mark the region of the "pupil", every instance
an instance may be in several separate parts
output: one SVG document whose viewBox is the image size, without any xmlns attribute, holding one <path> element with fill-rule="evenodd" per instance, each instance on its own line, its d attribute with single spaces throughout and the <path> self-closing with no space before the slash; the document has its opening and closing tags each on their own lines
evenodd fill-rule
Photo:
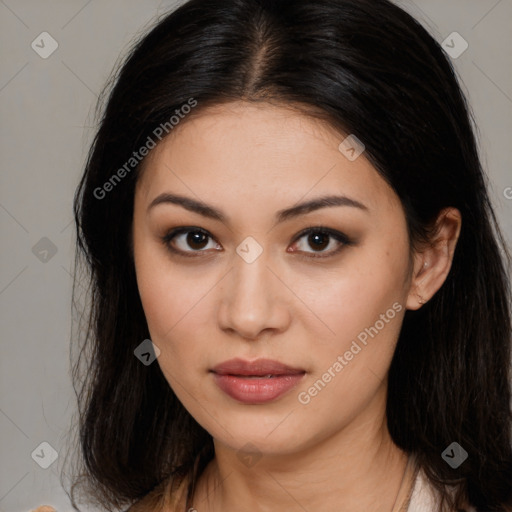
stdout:
<svg viewBox="0 0 512 512">
<path fill-rule="evenodd" d="M 200 232 L 189 232 L 188 236 L 187 237 L 187 243 L 193 248 L 200 248 L 204 247 L 205 243 L 204 244 L 205 240 L 201 242 L 201 238 L 202 239 L 206 239 L 206 235 Z M 195 247 L 194 244 L 197 244 L 201 246 L 199 247 Z"/>
<path fill-rule="evenodd" d="M 324 247 L 328 245 L 327 241 L 329 236 L 324 234 L 318 233 L 314 234 L 309 235 L 309 242 L 321 249 L 326 248 Z"/>
</svg>

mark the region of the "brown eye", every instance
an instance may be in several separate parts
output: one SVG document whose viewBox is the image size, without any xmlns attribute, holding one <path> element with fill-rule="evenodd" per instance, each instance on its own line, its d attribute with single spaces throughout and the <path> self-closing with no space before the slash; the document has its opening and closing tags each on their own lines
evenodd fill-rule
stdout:
<svg viewBox="0 0 512 512">
<path fill-rule="evenodd" d="M 216 249 L 218 244 L 213 243 L 213 239 L 210 234 L 203 230 L 198 228 L 188 227 L 190 228 L 180 228 L 172 231 L 164 236 L 162 240 L 170 251 L 187 256 L 196 256 L 192 253 L 200 253 L 207 251 L 204 249 L 212 248 Z M 212 243 L 212 246 L 208 247 L 208 243 Z"/>
<path fill-rule="evenodd" d="M 308 242 L 313 249 L 317 250 L 321 250 L 325 249 L 328 245 L 330 236 L 323 233 L 313 233 L 308 236 Z"/>
<path fill-rule="evenodd" d="M 328 257 L 338 253 L 345 246 L 354 244 L 346 235 L 343 234 L 343 233 L 319 226 L 319 227 L 308 228 L 300 233 L 296 238 L 295 246 L 298 246 L 298 250 L 294 248 L 293 252 L 302 252 L 310 255 L 304 257 Z M 306 242 L 301 244 L 297 242 L 304 238 Z M 331 250 L 326 250 L 324 249 L 331 247 Z M 307 250 L 308 246 L 312 251 Z"/>
<path fill-rule="evenodd" d="M 200 249 L 204 248 L 205 244 L 207 241 L 208 236 L 201 232 L 196 231 L 192 231 L 187 234 L 185 239 L 186 243 L 190 247 L 194 249 Z"/>
</svg>

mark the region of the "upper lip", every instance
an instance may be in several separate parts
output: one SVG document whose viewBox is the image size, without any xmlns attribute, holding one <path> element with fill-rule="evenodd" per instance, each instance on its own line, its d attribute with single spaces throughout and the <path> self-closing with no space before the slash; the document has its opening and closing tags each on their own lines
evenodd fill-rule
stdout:
<svg viewBox="0 0 512 512">
<path fill-rule="evenodd" d="M 222 375 L 241 375 L 246 376 L 285 375 L 300 374 L 305 373 L 305 370 L 298 368 L 294 368 L 274 360 L 266 359 L 259 359 L 252 361 L 247 361 L 239 358 L 235 358 L 219 364 L 212 369 L 213 372 Z"/>
</svg>

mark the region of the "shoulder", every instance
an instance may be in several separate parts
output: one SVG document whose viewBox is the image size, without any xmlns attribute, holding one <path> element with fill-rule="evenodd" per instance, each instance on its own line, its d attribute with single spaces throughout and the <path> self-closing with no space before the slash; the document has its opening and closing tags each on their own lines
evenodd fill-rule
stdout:
<svg viewBox="0 0 512 512">
<path fill-rule="evenodd" d="M 409 506 L 406 512 L 431 512 L 437 509 L 439 502 L 439 494 L 430 485 L 423 471 L 420 470 L 417 475 L 414 485 Z M 478 512 L 475 508 L 469 505 L 464 508 L 453 512 Z"/>
<path fill-rule="evenodd" d="M 170 478 L 161 483 L 147 495 L 124 511 L 125 512 L 179 512 L 184 511 L 187 482 L 186 478 L 178 481 Z"/>
</svg>

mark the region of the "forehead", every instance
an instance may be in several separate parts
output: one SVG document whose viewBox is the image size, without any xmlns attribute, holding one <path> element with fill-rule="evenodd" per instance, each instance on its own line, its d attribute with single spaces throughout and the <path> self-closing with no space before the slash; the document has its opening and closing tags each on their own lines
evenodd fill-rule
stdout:
<svg viewBox="0 0 512 512">
<path fill-rule="evenodd" d="M 206 202 L 223 205 L 242 201 L 246 207 L 257 204 L 260 210 L 267 205 L 290 205 L 301 200 L 327 194 L 340 193 L 363 202 L 372 211 L 400 207 L 399 200 L 394 192 L 364 156 L 364 152 L 351 162 L 339 148 L 340 143 L 347 137 L 325 122 L 288 107 L 259 103 L 249 103 L 240 101 L 206 108 L 176 127 L 146 158 L 137 188 L 138 199 L 148 203 L 157 195 L 163 192 L 193 194 Z"/>
</svg>

